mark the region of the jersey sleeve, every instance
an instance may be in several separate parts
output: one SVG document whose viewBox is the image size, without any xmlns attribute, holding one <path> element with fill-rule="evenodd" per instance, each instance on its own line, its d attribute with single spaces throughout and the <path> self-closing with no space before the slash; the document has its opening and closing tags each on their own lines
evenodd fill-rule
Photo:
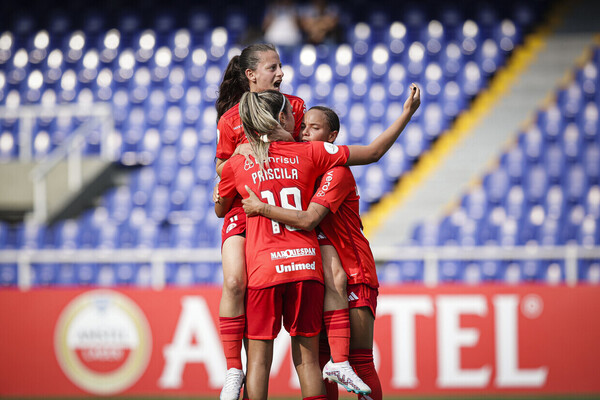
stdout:
<svg viewBox="0 0 600 400">
<path fill-rule="evenodd" d="M 322 175 L 328 170 L 334 167 L 343 165 L 347 162 L 349 155 L 349 150 L 347 146 L 339 146 L 326 142 L 310 142 L 313 155 L 313 163 L 319 176 Z"/>
<path fill-rule="evenodd" d="M 236 188 L 234 172 L 230 162 L 226 162 L 222 170 L 221 179 L 219 183 L 219 195 L 224 198 L 235 198 L 238 193 Z"/>
<path fill-rule="evenodd" d="M 216 157 L 222 159 L 226 160 L 230 158 L 234 152 L 237 145 L 237 140 L 236 140 L 234 131 L 231 125 L 231 121 L 225 118 L 220 118 L 217 125 L 217 144 Z"/>
<path fill-rule="evenodd" d="M 344 167 L 336 167 L 328 171 L 322 176 L 316 191 L 311 200 L 311 201 L 322 205 L 328 208 L 333 213 L 335 213 L 348 196 L 351 193 L 356 191 L 356 184 L 353 176 L 349 169 Z"/>
</svg>

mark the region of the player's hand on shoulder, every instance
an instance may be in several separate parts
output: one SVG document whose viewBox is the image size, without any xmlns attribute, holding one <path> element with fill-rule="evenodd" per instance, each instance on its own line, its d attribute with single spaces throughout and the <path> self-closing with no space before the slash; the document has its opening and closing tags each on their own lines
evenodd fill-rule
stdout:
<svg viewBox="0 0 600 400">
<path fill-rule="evenodd" d="M 236 147 L 236 148 L 232 156 L 239 154 L 243 155 L 246 159 L 246 160 L 251 161 L 249 157 L 250 155 L 254 156 L 251 145 L 248 143 L 243 143 Z"/>
</svg>

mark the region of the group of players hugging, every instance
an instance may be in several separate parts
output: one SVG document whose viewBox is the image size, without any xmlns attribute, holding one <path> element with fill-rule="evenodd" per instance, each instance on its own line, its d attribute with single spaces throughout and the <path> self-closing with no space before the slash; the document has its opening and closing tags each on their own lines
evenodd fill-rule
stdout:
<svg viewBox="0 0 600 400">
<path fill-rule="evenodd" d="M 275 338 L 283 325 L 291 337 L 292 358 L 299 380 L 303 399 L 338 399 L 338 384 L 362 398 L 382 400 L 382 389 L 373 361 L 373 337 L 378 290 L 375 262 L 368 242 L 363 234 L 359 211 L 359 197 L 355 180 L 348 166 L 376 163 L 392 146 L 420 105 L 420 89 L 412 83 L 401 114 L 391 125 L 368 145 L 338 146 L 334 144 L 340 128 L 339 116 L 331 109 L 320 105 L 307 110 L 303 99 L 279 92 L 283 76 L 279 54 L 272 44 L 253 44 L 231 59 L 223 76 L 216 105 L 218 117 L 216 167 L 220 180 L 213 193 L 216 214 L 224 219 L 222 238 L 223 287 L 219 311 L 219 328 L 227 365 L 225 384 L 220 395 L 220 400 L 238 400 L 243 386 L 243 399 L 266 400 Z M 241 351 L 244 338 L 247 357 L 246 374 L 242 369 Z"/>
</svg>

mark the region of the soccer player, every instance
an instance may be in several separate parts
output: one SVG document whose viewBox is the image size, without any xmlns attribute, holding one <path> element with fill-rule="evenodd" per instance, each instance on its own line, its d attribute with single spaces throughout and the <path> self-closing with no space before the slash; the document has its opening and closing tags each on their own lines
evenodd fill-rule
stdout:
<svg viewBox="0 0 600 400">
<path fill-rule="evenodd" d="M 227 372 L 224 386 L 220 396 L 220 400 L 237 400 L 244 380 L 244 374 L 242 370 L 241 351 L 245 320 L 244 298 L 246 290 L 245 247 L 246 215 L 243 211 L 239 196 L 225 217 L 222 232 L 222 253 L 223 285 L 219 311 L 219 329 L 227 365 Z M 232 58 L 227 67 L 220 85 L 216 106 L 218 119 L 217 134 L 216 168 L 219 176 L 226 162 L 235 152 L 238 145 L 247 141 L 240 118 L 238 102 L 244 92 L 259 92 L 270 89 L 279 90 L 283 77 L 280 59 L 275 47 L 270 44 L 254 44 L 244 48 L 240 55 Z M 294 119 L 293 137 L 298 141 L 300 134 L 300 128 L 305 110 L 304 101 L 296 96 L 286 95 L 291 105 Z"/>
<path fill-rule="evenodd" d="M 378 283 L 374 259 L 367 240 L 361 232 L 362 225 L 359 214 L 359 198 L 354 178 L 349 168 L 340 166 L 333 168 L 323 175 L 306 211 L 298 211 L 286 209 L 262 202 L 248 187 L 249 196 L 243 200 L 243 206 L 249 217 L 261 215 L 300 229 L 311 230 L 319 225 L 319 242 L 322 255 L 325 281 L 334 283 L 333 288 L 326 288 L 348 298 L 350 310 L 351 337 L 350 344 L 350 363 L 359 376 L 372 390 L 369 397 L 374 400 L 382 400 L 381 385 L 373 361 L 373 336 L 376 311 Z M 329 108 L 317 106 L 310 109 L 305 115 L 303 126 L 303 141 L 321 141 L 333 143 L 338 135 L 340 125 L 338 116 Z M 411 94 L 404 106 L 404 112 L 412 116 L 420 104 L 420 90 L 414 84 L 411 89 Z M 337 381 L 338 375 L 332 375 L 328 353 L 323 351 L 327 343 L 321 343 L 321 366 L 323 370 L 323 378 Z M 338 399 L 337 384 L 327 384 L 327 399 Z"/>
<path fill-rule="evenodd" d="M 276 337 L 283 317 L 284 325 L 292 337 L 292 354 L 300 380 L 304 398 L 319 396 L 319 385 L 322 389 L 321 373 L 318 364 L 318 334 L 321 325 L 323 295 L 321 261 L 314 231 L 303 231 L 313 236 L 301 236 L 300 231 L 279 224 L 259 216 L 248 223 L 249 243 L 254 243 L 246 249 L 248 276 L 247 305 L 248 366 L 246 387 L 249 398 L 266 398 L 273 343 L 272 339 Z M 292 115 L 285 97 L 275 90 L 258 93 L 245 93 L 240 103 L 240 113 L 246 134 L 253 148 L 255 162 L 239 156 L 231 158 L 224 168 L 219 186 L 221 201 L 214 206 L 218 216 L 225 215 L 238 193 L 245 193 L 245 186 L 250 187 L 271 203 L 304 210 L 312 193 L 317 173 L 324 173 L 323 167 L 343 164 L 346 160 L 348 165 L 365 164 L 377 161 L 391 146 L 411 117 L 405 113 L 368 146 L 336 146 L 329 143 L 270 143 L 283 131 L 292 132 Z M 370 393 L 368 386 L 356 386 L 356 382 L 346 382 L 349 389 L 359 393 Z M 298 281 L 316 281 L 318 285 L 308 283 L 299 285 Z M 302 293 L 305 288 L 311 293 L 309 297 Z M 290 134 L 286 140 L 293 140 Z"/>
</svg>

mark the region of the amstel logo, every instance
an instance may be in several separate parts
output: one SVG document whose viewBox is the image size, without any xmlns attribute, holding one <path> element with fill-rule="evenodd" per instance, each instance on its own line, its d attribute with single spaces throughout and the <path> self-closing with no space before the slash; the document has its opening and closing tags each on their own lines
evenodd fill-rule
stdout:
<svg viewBox="0 0 600 400">
<path fill-rule="evenodd" d="M 58 321 L 55 331 L 55 351 L 60 366 L 69 379 L 80 388 L 94 394 L 109 395 L 121 392 L 133 385 L 144 372 L 149 362 L 152 346 L 151 333 L 145 315 L 134 302 L 122 294 L 107 290 L 97 290 L 84 293 L 71 301 L 63 311 Z"/>
</svg>

